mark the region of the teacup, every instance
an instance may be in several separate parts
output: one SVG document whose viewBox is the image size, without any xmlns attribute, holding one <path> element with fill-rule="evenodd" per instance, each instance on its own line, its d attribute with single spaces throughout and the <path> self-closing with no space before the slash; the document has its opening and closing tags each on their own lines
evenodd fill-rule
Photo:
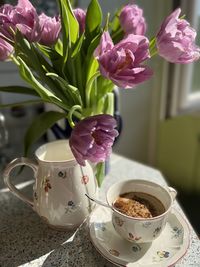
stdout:
<svg viewBox="0 0 200 267">
<path fill-rule="evenodd" d="M 113 207 L 112 210 L 112 222 L 115 229 L 118 234 L 130 242 L 143 243 L 151 242 L 157 238 L 161 233 L 165 226 L 169 215 L 171 211 L 172 206 L 177 193 L 175 189 L 166 186 L 162 186 L 156 183 L 145 180 L 126 180 L 113 184 L 109 189 L 106 196 L 108 205 Z M 141 192 L 149 195 L 155 198 L 161 202 L 164 207 L 164 212 L 157 216 L 150 218 L 137 218 L 128 216 L 122 213 L 113 206 L 113 204 L 120 195 L 129 192 Z"/>
</svg>

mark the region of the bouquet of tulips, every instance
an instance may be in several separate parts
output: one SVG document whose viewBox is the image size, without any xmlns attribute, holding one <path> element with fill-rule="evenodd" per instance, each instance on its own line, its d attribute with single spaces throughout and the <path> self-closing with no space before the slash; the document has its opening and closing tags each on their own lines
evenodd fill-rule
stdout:
<svg viewBox="0 0 200 267">
<path fill-rule="evenodd" d="M 152 77 L 153 71 L 145 64 L 156 54 L 173 63 L 188 63 L 198 60 L 200 55 L 200 49 L 195 44 L 196 32 L 184 18 L 180 17 L 181 9 L 177 9 L 165 19 L 154 37 L 150 40 L 145 36 L 147 27 L 142 9 L 135 4 L 129 4 L 117 10 L 113 16 L 107 14 L 104 20 L 98 0 L 91 0 L 87 10 L 73 9 L 70 0 L 58 0 L 59 14 L 54 17 L 49 17 L 43 13 L 39 15 L 29 0 L 19 0 L 16 6 L 6 4 L 0 7 L 0 61 L 10 60 L 17 65 L 20 75 L 27 83 L 27 87 L 12 86 L 8 87 L 1 87 L 0 91 L 11 93 L 27 94 L 38 97 L 21 103 L 14 103 L 10 105 L 26 105 L 40 102 L 54 104 L 60 108 L 60 112 L 51 111 L 40 114 L 32 123 L 25 137 L 25 154 L 27 154 L 30 146 L 35 141 L 50 127 L 61 118 L 66 118 L 72 128 L 72 132 L 69 141 L 71 149 L 79 165 L 85 165 L 85 159 L 95 163 L 97 167 L 97 178 L 100 185 L 104 174 L 104 162 L 110 154 L 114 140 L 118 133 L 116 129 L 116 121 L 113 116 L 114 99 L 113 94 L 114 86 L 118 86 L 122 90 L 134 87 Z M 0 107 L 9 106 L 5 104 Z"/>
</svg>

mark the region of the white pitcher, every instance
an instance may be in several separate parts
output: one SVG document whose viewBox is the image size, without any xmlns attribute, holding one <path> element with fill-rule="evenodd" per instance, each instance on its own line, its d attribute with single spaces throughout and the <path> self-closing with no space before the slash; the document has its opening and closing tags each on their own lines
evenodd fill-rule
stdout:
<svg viewBox="0 0 200 267">
<path fill-rule="evenodd" d="M 76 161 L 71 151 L 67 140 L 60 140 L 45 144 L 38 148 L 35 153 L 37 162 L 27 158 L 17 158 L 8 164 L 4 171 L 4 181 L 10 190 L 19 198 L 30 205 L 39 215 L 43 219 L 51 226 L 59 228 L 73 229 L 81 224 L 86 217 L 92 210 L 91 203 L 85 195 L 87 193 L 92 196 L 95 196 L 97 186 L 92 168 L 87 162 L 85 167 L 80 166 Z M 22 165 L 26 165 L 32 168 L 35 178 L 35 183 L 33 189 L 33 201 L 24 195 L 14 186 L 10 180 L 10 173 L 13 168 Z"/>
</svg>

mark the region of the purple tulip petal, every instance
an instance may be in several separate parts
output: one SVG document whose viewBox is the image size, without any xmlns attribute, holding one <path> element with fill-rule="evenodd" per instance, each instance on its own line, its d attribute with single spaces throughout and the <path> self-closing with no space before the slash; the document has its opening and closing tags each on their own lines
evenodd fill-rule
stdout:
<svg viewBox="0 0 200 267">
<path fill-rule="evenodd" d="M 9 56 L 12 52 L 13 51 L 13 47 L 8 43 L 2 39 L 0 37 L 0 61 L 5 61 Z"/>
<path fill-rule="evenodd" d="M 114 46 L 114 45 L 109 33 L 108 32 L 104 32 L 102 35 L 99 46 L 96 49 L 94 53 L 94 56 L 98 58 L 98 57 L 111 50 Z"/>
<path fill-rule="evenodd" d="M 151 77 L 153 73 L 149 68 L 141 65 L 142 62 L 146 60 L 150 57 L 149 48 L 149 43 L 148 39 L 144 36 L 131 34 L 127 35 L 124 39 L 115 45 L 111 44 L 110 37 L 107 31 L 102 37 L 101 43 L 97 48 L 95 54 L 99 62 L 101 75 L 110 80 L 115 84 L 120 87 L 125 88 L 132 88 L 137 84 L 145 81 Z M 109 40 L 107 45 L 106 40 Z"/>
<path fill-rule="evenodd" d="M 16 29 L 20 30 L 23 35 L 31 42 L 36 42 L 40 40 L 41 34 L 41 28 L 39 24 L 39 19 L 36 10 L 28 0 L 19 0 L 17 5 L 15 6 L 10 5 L 6 4 L 1 7 L 0 10 L 0 31 L 1 33 L 9 38 L 14 39 L 13 32 L 17 31 L 16 30 Z"/>
<path fill-rule="evenodd" d="M 112 146 L 115 138 L 118 134 L 117 130 L 113 129 L 116 127 L 116 121 L 111 115 L 104 114 L 88 117 L 78 122 L 75 126 L 70 137 L 69 142 L 72 152 L 77 160 L 78 164 L 85 166 L 85 160 L 89 160 L 95 163 L 99 162 L 104 161 L 110 154 L 112 150 Z"/>
<path fill-rule="evenodd" d="M 168 61 L 173 63 L 177 63 L 186 64 L 198 60 L 200 57 L 200 48 L 195 44 L 196 32 L 192 27 L 191 29 L 189 22 L 183 19 L 180 19 L 179 16 L 181 12 L 181 8 L 178 8 L 164 20 L 159 31 L 157 35 L 156 42 L 159 55 L 164 58 Z"/>
</svg>

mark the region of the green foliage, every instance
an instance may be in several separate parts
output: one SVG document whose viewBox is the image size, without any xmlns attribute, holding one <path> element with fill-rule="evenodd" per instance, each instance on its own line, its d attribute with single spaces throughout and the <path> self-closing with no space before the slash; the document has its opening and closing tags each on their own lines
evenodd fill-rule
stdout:
<svg viewBox="0 0 200 267">
<path fill-rule="evenodd" d="M 100 73 L 98 62 L 94 56 L 94 52 L 100 42 L 103 31 L 108 29 L 112 24 L 111 30 L 113 35 L 118 38 L 120 30 L 117 17 L 110 22 L 110 16 L 108 15 L 104 27 L 102 27 L 102 11 L 100 6 L 98 0 L 91 0 L 86 13 L 86 27 L 84 32 L 80 34 L 79 24 L 74 15 L 71 2 L 75 2 L 68 0 L 57 0 L 60 12 L 62 31 L 62 37 L 58 39 L 55 45 L 50 46 L 46 46 L 39 43 L 31 43 L 17 30 L 15 34 L 14 47 L 14 52 L 11 56 L 11 60 L 17 65 L 20 75 L 23 80 L 27 82 L 28 86 L 21 86 L 0 87 L 0 92 L 24 94 L 37 97 L 37 98 L 21 102 L 1 105 L 0 107 L 9 107 L 19 105 L 25 105 L 39 103 L 51 103 L 62 109 L 61 112 L 56 112 L 50 111 L 37 116 L 29 128 L 25 137 L 25 155 L 27 154 L 32 144 L 46 132 L 54 123 L 62 118 L 67 118 L 72 128 L 74 125 L 73 119 L 79 120 L 85 117 L 97 114 L 106 113 L 112 114 L 113 110 L 113 96 L 112 91 L 114 86 L 112 82 L 103 78 Z M 97 176 L 102 177 L 103 171 L 103 164 L 98 164 Z M 98 183 L 101 184 L 101 177 Z"/>
</svg>

